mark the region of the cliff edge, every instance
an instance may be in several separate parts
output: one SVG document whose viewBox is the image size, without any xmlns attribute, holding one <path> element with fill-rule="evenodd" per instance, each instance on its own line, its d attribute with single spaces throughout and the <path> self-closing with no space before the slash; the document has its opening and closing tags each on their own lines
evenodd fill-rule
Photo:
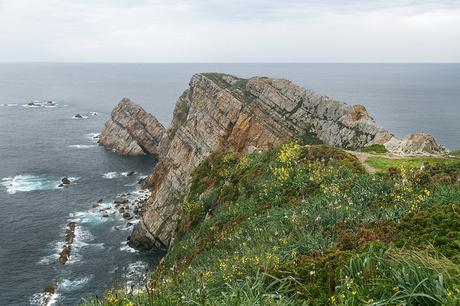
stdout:
<svg viewBox="0 0 460 306">
<path fill-rule="evenodd" d="M 397 138 L 387 130 L 379 126 L 362 105 L 351 105 L 331 99 L 294 84 L 288 80 L 259 77 L 244 79 L 225 74 L 204 73 L 193 75 L 188 88 L 179 98 L 175 107 L 173 119 L 169 129 L 165 129 L 155 118 L 127 99 L 122 100 L 114 110 L 101 135 L 101 144 L 122 154 L 133 155 L 148 153 L 158 155 L 159 161 L 152 173 L 144 182 L 144 186 L 150 189 L 151 195 L 148 201 L 148 208 L 130 236 L 130 245 L 140 248 L 168 249 L 180 217 L 182 199 L 190 186 L 192 172 L 210 153 L 231 150 L 238 152 L 248 152 L 265 149 L 279 145 L 287 140 L 292 139 L 304 144 L 314 144 L 321 143 L 340 148 L 355 149 L 375 144 L 382 144 L 391 152 L 403 155 L 417 154 L 434 155 L 447 153 L 446 149 L 436 143 L 433 137 L 424 133 L 414 134 L 402 140 Z"/>
</svg>

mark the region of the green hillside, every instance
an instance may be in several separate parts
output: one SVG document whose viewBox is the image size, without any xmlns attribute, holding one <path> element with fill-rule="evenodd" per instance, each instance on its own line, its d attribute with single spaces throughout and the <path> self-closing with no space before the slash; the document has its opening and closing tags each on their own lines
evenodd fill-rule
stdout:
<svg viewBox="0 0 460 306">
<path fill-rule="evenodd" d="M 230 153 L 212 155 L 195 170 L 190 191 L 183 204 L 182 217 L 171 249 L 155 273 L 150 276 L 145 290 L 133 293 L 112 289 L 102 300 L 86 299 L 88 305 L 460 305 L 460 160 L 454 158 L 431 161 L 421 170 L 418 163 L 403 162 L 399 160 L 371 161 L 380 171 L 370 175 L 354 156 L 342 150 L 324 146 L 300 146 L 294 143 L 287 143 L 278 148 L 259 153 L 242 154 Z"/>
</svg>

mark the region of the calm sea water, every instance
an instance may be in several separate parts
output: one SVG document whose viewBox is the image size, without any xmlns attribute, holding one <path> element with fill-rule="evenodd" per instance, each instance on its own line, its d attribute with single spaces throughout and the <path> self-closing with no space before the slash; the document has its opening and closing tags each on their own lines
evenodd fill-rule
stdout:
<svg viewBox="0 0 460 306">
<path fill-rule="evenodd" d="M 429 132 L 450 149 L 460 148 L 460 65 L 456 64 L 193 64 L 0 64 L 0 213 L 0 305 L 26 305 L 39 302 L 41 289 L 57 282 L 57 302 L 67 305 L 77 304 L 85 295 L 101 295 L 108 287 L 134 285 L 141 281 L 146 269 L 153 269 L 161 255 L 153 253 L 143 254 L 126 247 L 125 241 L 131 227 L 116 213 L 104 219 L 98 208 L 92 208 L 90 204 L 102 197 L 107 208 L 117 194 L 128 193 L 134 198 L 137 194 L 135 183 L 141 176 L 147 175 L 156 162 L 149 157 L 133 158 L 121 157 L 96 145 L 92 136 L 100 131 L 112 108 L 123 97 L 129 97 L 157 116 L 166 126 L 170 120 L 175 101 L 187 85 L 192 73 L 207 71 L 227 72 L 244 78 L 255 75 L 287 78 L 301 85 L 340 100 L 365 105 L 375 119 L 398 136 L 417 131 Z M 70 219 L 77 222 L 77 235 L 71 259 L 65 266 L 57 264 L 57 255 L 62 247 L 66 226 Z M 22 106 L 33 100 L 45 101 L 52 100 L 59 104 L 55 107 L 26 107 Z M 70 188 L 57 189 L 60 178 L 67 176 L 76 179 Z M 75 113 L 86 115 L 88 119 L 80 120 L 71 119 Z M 131 170 L 137 171 L 134 177 L 126 177 L 122 173 Z"/>
</svg>

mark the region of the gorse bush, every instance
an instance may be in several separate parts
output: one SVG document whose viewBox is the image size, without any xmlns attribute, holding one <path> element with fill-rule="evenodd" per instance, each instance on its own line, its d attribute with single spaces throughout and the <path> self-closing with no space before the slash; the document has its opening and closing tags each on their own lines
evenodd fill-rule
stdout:
<svg viewBox="0 0 460 306">
<path fill-rule="evenodd" d="M 355 157 L 341 150 L 321 145 L 313 146 L 301 146 L 295 143 L 287 143 L 279 147 L 260 153 L 237 154 L 232 152 L 212 155 L 194 171 L 189 194 L 183 201 L 182 214 L 173 245 L 155 273 L 150 276 L 146 289 L 130 297 L 121 291 L 118 300 L 111 291 L 103 300 L 90 299 L 85 302 L 91 305 L 125 305 L 126 300 L 139 305 L 413 305 L 460 305 L 460 281 L 458 261 L 460 242 L 460 192 L 458 186 L 460 169 L 447 163 L 423 169 L 404 167 L 373 175 L 367 173 Z"/>
</svg>

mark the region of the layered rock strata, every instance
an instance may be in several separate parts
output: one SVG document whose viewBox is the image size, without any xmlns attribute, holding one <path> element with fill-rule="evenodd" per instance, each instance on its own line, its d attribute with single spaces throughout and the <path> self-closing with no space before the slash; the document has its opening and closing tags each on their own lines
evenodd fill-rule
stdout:
<svg viewBox="0 0 460 306">
<path fill-rule="evenodd" d="M 104 128 L 99 137 L 99 143 L 109 149 L 123 155 L 130 155 L 134 156 L 138 155 L 149 154 L 158 155 L 158 146 L 165 132 L 165 128 L 161 124 L 152 114 L 146 112 L 143 108 L 124 97 L 113 110 L 111 114 L 111 118 L 107 121 Z"/>
<path fill-rule="evenodd" d="M 400 154 L 409 154 L 413 149 L 416 154 L 438 154 L 446 151 L 427 135 L 411 136 L 409 140 L 399 140 L 388 131 L 377 124 L 362 105 L 351 105 L 331 99 L 296 85 L 287 80 L 258 77 L 247 79 L 241 79 L 229 75 L 208 73 L 193 75 L 188 88 L 177 101 L 170 129 L 164 130 L 156 120 L 150 119 L 150 123 L 125 125 L 136 120 L 131 109 L 137 109 L 130 103 L 122 101 L 115 109 L 101 136 L 101 144 L 115 144 L 119 153 L 140 152 L 138 148 L 148 148 L 147 152 L 159 155 L 159 161 L 152 174 L 142 182 L 151 192 L 146 211 L 130 237 L 130 244 L 134 247 L 168 249 L 181 212 L 181 203 L 191 181 L 191 174 L 198 164 L 213 152 L 231 150 L 238 152 L 260 150 L 279 145 L 290 138 L 306 144 L 321 143 L 343 148 L 354 149 L 374 144 L 381 144 Z M 150 138 L 136 136 L 146 133 L 136 129 L 140 127 L 150 131 L 146 134 L 155 136 Z M 112 141 L 102 141 L 103 137 Z"/>
</svg>

